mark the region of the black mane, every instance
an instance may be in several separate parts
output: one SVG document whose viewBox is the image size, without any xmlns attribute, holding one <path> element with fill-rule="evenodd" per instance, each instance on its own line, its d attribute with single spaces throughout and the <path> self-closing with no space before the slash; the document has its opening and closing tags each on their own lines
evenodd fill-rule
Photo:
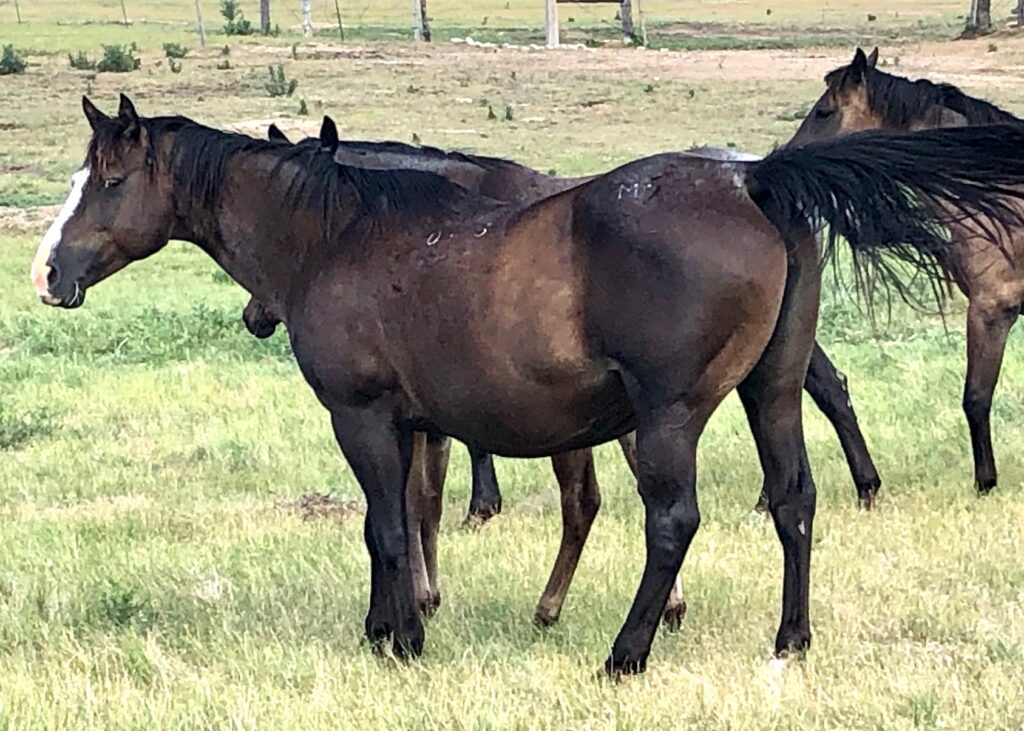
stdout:
<svg viewBox="0 0 1024 731">
<path fill-rule="evenodd" d="M 317 210 L 323 219 L 325 236 L 330 236 L 330 222 L 335 209 L 352 206 L 351 197 L 353 190 L 357 198 L 356 213 L 358 217 L 402 213 L 412 215 L 431 213 L 451 207 L 468 194 L 465 189 L 437 174 L 413 170 L 374 170 L 337 164 L 332 155 L 324 154 L 315 146 L 288 145 L 209 128 L 183 116 L 149 118 L 141 120 L 149 135 L 149 159 L 154 159 L 158 143 L 164 135 L 174 134 L 170 155 L 171 173 L 176 183 L 192 191 L 201 205 L 212 206 L 218 200 L 229 162 L 236 156 L 258 154 L 276 158 L 275 175 L 288 163 L 294 163 L 295 170 L 286 188 L 291 205 Z M 89 146 L 89 159 L 94 161 L 99 151 L 116 145 L 124 126 L 115 119 L 96 132 Z"/>
<path fill-rule="evenodd" d="M 1023 121 L 1012 114 L 984 100 L 970 96 L 952 84 L 932 82 L 926 79 L 912 80 L 886 73 L 875 68 L 868 68 L 865 79 L 869 104 L 872 110 L 881 115 L 885 126 L 899 129 L 908 127 L 935 105 L 943 106 L 965 117 L 969 125 L 1004 124 L 1018 124 Z M 826 79 L 831 87 L 849 67 L 844 67 L 829 74 Z"/>
</svg>

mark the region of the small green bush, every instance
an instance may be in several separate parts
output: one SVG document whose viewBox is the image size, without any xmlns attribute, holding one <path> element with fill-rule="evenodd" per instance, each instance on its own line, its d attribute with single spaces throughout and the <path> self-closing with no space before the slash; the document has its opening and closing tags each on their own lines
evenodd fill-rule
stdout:
<svg viewBox="0 0 1024 731">
<path fill-rule="evenodd" d="M 83 51 L 79 51 L 74 55 L 68 54 L 69 63 L 72 68 L 78 70 L 95 70 L 97 65 L 96 61 L 92 60 Z"/>
<path fill-rule="evenodd" d="M 0 58 L 0 75 L 7 75 L 23 73 L 26 69 L 27 65 L 23 58 L 17 53 L 12 45 L 4 45 L 2 55 Z"/>
<path fill-rule="evenodd" d="M 168 59 L 181 59 L 185 58 L 190 49 L 178 43 L 163 43 L 163 49 Z"/>
<path fill-rule="evenodd" d="M 239 3 L 235 0 L 221 0 L 220 7 L 220 11 L 226 22 L 224 26 L 224 33 L 230 36 L 234 35 L 241 36 L 253 35 L 256 30 L 250 21 L 245 19 Z"/>
<path fill-rule="evenodd" d="M 126 73 L 139 69 L 142 62 L 133 54 L 138 50 L 136 44 L 132 42 L 131 46 L 109 45 L 103 45 L 103 57 L 96 65 L 96 70 L 102 72 Z"/>
<path fill-rule="evenodd" d="M 298 85 L 298 81 L 294 79 L 286 79 L 285 71 L 282 64 L 268 66 L 270 77 L 270 81 L 264 86 L 271 97 L 292 96 Z"/>
<path fill-rule="evenodd" d="M 175 74 L 180 73 L 182 69 L 182 64 L 174 59 L 169 59 L 169 67 L 171 72 Z"/>
<path fill-rule="evenodd" d="M 226 58 L 216 64 L 216 70 L 230 70 L 232 67 L 229 59 Z"/>
</svg>

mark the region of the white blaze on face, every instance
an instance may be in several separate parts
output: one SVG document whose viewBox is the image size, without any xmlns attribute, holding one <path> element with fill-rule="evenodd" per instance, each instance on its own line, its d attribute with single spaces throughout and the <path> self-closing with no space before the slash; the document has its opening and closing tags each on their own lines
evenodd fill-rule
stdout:
<svg viewBox="0 0 1024 731">
<path fill-rule="evenodd" d="M 84 187 L 89 177 L 90 171 L 89 167 L 84 167 L 72 176 L 72 189 L 65 203 L 43 238 L 32 265 L 31 270 L 31 277 L 37 295 L 41 298 L 50 298 L 48 287 L 48 277 L 51 269 L 48 262 L 52 254 L 61 242 L 64 227 L 77 210 L 82 198 Z"/>
</svg>

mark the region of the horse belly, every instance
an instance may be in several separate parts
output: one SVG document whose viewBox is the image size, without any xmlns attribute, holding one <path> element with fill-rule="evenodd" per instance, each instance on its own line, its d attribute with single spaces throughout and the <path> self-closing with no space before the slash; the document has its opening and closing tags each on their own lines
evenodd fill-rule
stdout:
<svg viewBox="0 0 1024 731">
<path fill-rule="evenodd" d="M 407 389 L 416 395 L 416 411 L 448 435 L 500 455 L 526 457 L 545 456 L 581 446 L 602 443 L 632 429 L 633 411 L 620 380 L 614 372 L 604 369 L 557 366 L 542 368 L 535 363 L 526 368 L 492 365 L 486 369 L 468 373 L 454 363 L 444 383 L 420 384 Z"/>
</svg>

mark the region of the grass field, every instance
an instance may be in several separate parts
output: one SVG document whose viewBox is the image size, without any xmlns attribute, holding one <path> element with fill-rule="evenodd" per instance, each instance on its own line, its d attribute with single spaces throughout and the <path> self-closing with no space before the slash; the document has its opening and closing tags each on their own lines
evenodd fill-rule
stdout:
<svg viewBox="0 0 1024 731">
<path fill-rule="evenodd" d="M 771 659 L 781 594 L 781 552 L 769 521 L 751 511 L 761 477 L 742 410 L 730 396 L 701 441 L 699 487 L 704 521 L 683 573 L 690 610 L 681 633 L 658 635 L 647 674 L 615 686 L 596 675 L 637 587 L 643 557 L 641 504 L 617 449 L 598 450 L 604 503 L 559 626 L 541 633 L 529 621 L 557 546 L 560 524 L 553 476 L 546 462 L 498 460 L 506 512 L 477 532 L 460 527 L 469 490 L 466 452 L 455 447 L 441 545 L 444 605 L 429 626 L 425 658 L 405 668 L 373 658 L 359 640 L 369 585 L 358 509 L 304 520 L 299 498 L 316 492 L 361 505 L 360 492 L 331 438 L 326 417 L 298 375 L 283 335 L 261 343 L 245 335 L 238 316 L 247 296 L 199 252 L 180 243 L 95 288 L 84 310 L 60 313 L 37 305 L 25 273 L 45 225 L 80 160 L 87 130 L 77 100 L 85 92 L 109 110 L 123 89 L 145 114 L 179 113 L 259 135 L 272 119 L 294 133 L 314 130 L 323 111 L 334 115 L 346 137 L 410 139 L 511 157 L 567 175 L 601 170 L 643 154 L 706 142 L 762 152 L 788 137 L 821 88 L 821 74 L 850 56 L 828 30 L 876 9 L 869 3 L 773 2 L 774 13 L 802 46 L 769 50 L 493 52 L 445 43 L 424 49 L 397 42 L 305 42 L 293 35 L 233 43 L 219 35 L 201 52 L 188 26 L 191 2 L 127 2 L 134 26 L 118 28 L 119 3 L 94 3 L 101 25 L 57 2 L 21 3 L 29 23 L 15 25 L 12 3 L 0 3 L 0 37 L 26 51 L 28 72 L 0 79 L 0 726 L 7 728 L 554 728 L 914 728 L 997 729 L 1024 727 L 1024 458 L 1024 340 L 1012 333 L 993 417 L 1001 486 L 985 500 L 973 495 L 969 441 L 959 404 L 964 366 L 962 303 L 954 301 L 947 322 L 900 308 L 875 327 L 841 292 L 826 295 L 819 338 L 850 378 L 854 401 L 885 483 L 876 512 L 860 512 L 835 435 L 811 404 L 806 411 L 810 456 L 819 488 L 811 605 L 815 643 L 805 659 Z M 961 2 L 887 2 L 913 34 L 879 11 L 880 33 L 905 33 L 883 47 L 883 62 L 905 73 L 947 80 L 1024 113 L 1024 43 L 1007 35 L 968 44 L 928 40 L 957 21 Z M 731 34 L 764 33 L 763 4 L 649 1 L 649 13 L 668 22 L 721 21 Z M 64 53 L 133 40 L 141 46 L 142 69 L 123 75 L 72 71 Z M 524 2 L 482 2 L 460 15 L 461 2 L 432 0 L 435 15 L 453 28 L 478 26 L 486 11 L 509 25 L 535 23 Z M 270 61 L 300 82 L 294 97 L 270 98 L 264 88 Z M 366 23 L 399 29 L 402 8 L 366 3 Z M 171 72 L 159 46 L 170 39 L 194 46 L 178 75 Z M 489 108 L 511 107 L 512 121 L 488 121 Z"/>
</svg>

